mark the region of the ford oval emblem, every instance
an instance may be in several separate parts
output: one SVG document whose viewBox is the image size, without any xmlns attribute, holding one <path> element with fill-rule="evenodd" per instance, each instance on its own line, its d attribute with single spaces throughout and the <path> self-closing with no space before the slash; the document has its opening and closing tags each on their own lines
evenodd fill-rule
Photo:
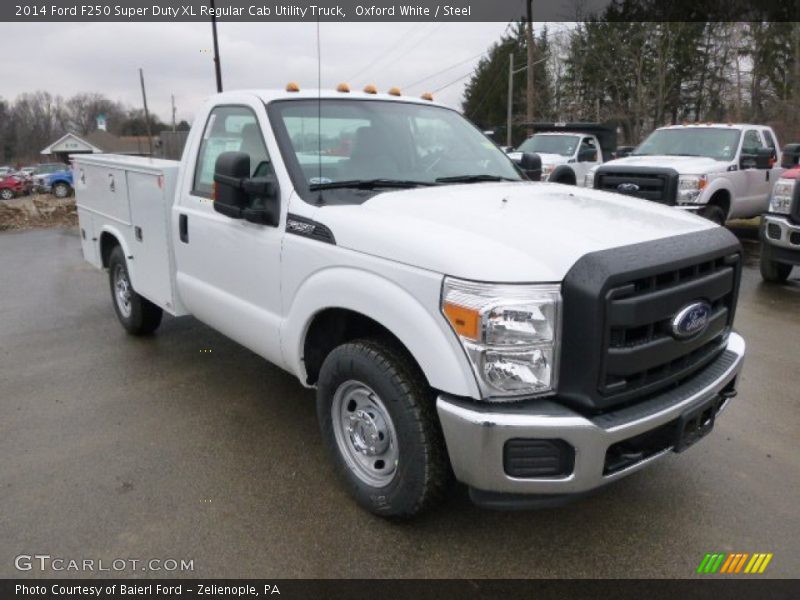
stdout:
<svg viewBox="0 0 800 600">
<path fill-rule="evenodd" d="M 683 308 L 676 314 L 671 323 L 671 331 L 673 336 L 677 339 L 686 339 L 697 335 L 704 331 L 708 325 L 712 309 L 711 305 L 706 302 L 699 301 L 688 305 Z"/>
<path fill-rule="evenodd" d="M 617 185 L 617 189 L 620 193 L 631 194 L 637 192 L 641 188 L 637 184 L 628 182 L 624 182 Z"/>
</svg>

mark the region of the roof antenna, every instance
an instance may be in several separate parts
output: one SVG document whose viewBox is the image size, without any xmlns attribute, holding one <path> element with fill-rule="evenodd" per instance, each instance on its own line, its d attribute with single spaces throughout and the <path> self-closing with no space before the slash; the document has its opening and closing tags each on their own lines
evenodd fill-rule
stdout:
<svg viewBox="0 0 800 600">
<path fill-rule="evenodd" d="M 318 130 L 317 134 L 318 140 L 318 183 L 322 184 L 322 165 L 321 152 L 322 148 L 321 135 L 321 53 L 320 30 L 320 24 L 319 13 L 317 13 L 316 32 L 317 51 L 318 73 L 318 84 L 317 88 L 318 94 Z M 316 204 L 320 205 L 324 204 L 322 189 L 319 189 Z"/>
</svg>

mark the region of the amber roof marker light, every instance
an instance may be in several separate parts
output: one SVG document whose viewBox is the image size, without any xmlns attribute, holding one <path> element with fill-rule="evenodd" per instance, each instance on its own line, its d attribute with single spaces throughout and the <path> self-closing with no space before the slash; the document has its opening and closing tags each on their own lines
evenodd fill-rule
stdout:
<svg viewBox="0 0 800 600">
<path fill-rule="evenodd" d="M 288 82 L 285 88 L 286 93 L 287 92 L 299 92 L 300 90 L 299 84 L 295 82 Z"/>
</svg>

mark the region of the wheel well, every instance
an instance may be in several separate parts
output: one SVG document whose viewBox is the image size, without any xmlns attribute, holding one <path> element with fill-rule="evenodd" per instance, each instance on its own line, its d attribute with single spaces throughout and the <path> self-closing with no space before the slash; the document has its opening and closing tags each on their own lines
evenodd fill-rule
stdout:
<svg viewBox="0 0 800 600">
<path fill-rule="evenodd" d="M 100 237 L 100 253 L 103 267 L 107 268 L 109 265 L 110 256 L 115 247 L 119 246 L 120 244 L 116 237 L 112 234 L 108 232 L 103 232 Z"/>
<path fill-rule="evenodd" d="M 406 354 L 417 367 L 422 375 L 422 370 L 409 351 L 401 341 L 388 329 L 376 321 L 360 313 L 346 309 L 336 308 L 330 308 L 317 313 L 314 317 L 306 333 L 303 350 L 303 360 L 306 372 L 306 380 L 309 385 L 314 385 L 317 381 L 322 364 L 330 352 L 341 344 L 358 339 L 370 338 L 380 340 L 394 349 Z"/>
<path fill-rule="evenodd" d="M 719 206 L 724 212 L 726 219 L 729 214 L 730 204 L 730 193 L 728 190 L 720 189 L 715 192 L 709 200 L 707 205 Z"/>
</svg>

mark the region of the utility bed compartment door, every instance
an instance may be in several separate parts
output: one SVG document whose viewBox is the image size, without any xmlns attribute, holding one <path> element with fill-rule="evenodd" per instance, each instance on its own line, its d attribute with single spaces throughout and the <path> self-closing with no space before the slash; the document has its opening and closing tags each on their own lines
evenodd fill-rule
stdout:
<svg viewBox="0 0 800 600">
<path fill-rule="evenodd" d="M 130 266 L 134 288 L 141 295 L 170 312 L 174 312 L 173 271 L 174 260 L 169 241 L 170 210 L 175 182 L 175 171 L 168 170 L 160 173 L 136 171 L 132 170 L 127 172 L 127 183 L 133 233 L 130 250 L 133 256 Z"/>
</svg>

